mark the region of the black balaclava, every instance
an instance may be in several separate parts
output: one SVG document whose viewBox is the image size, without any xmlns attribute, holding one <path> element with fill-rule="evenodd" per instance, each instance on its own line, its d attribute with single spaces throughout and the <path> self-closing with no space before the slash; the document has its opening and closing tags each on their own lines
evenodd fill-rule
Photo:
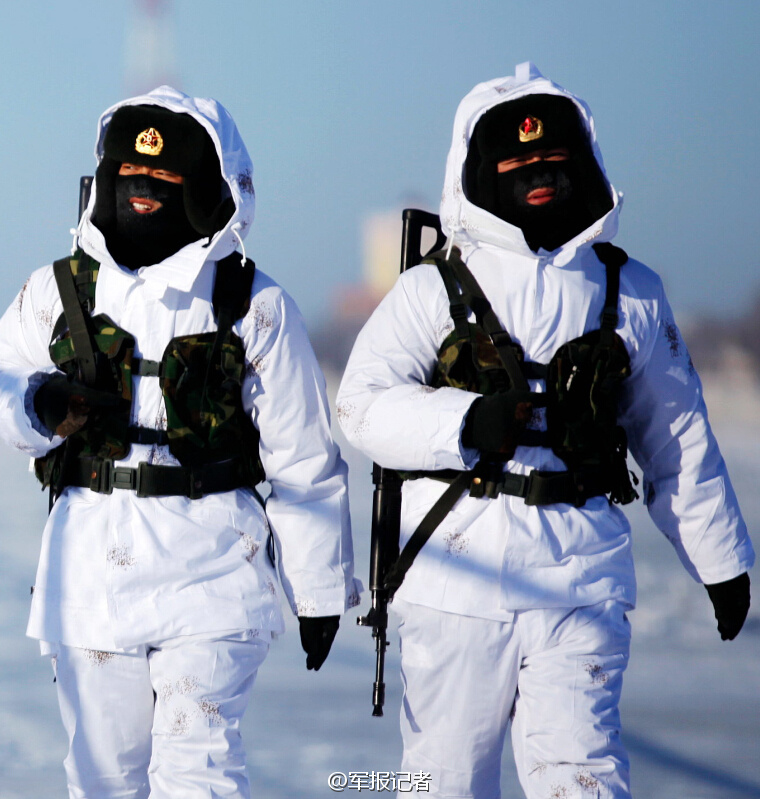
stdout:
<svg viewBox="0 0 760 799">
<path fill-rule="evenodd" d="M 183 185 L 140 174 L 123 176 L 116 174 L 114 181 L 114 209 L 115 219 L 113 227 L 107 238 L 109 252 L 116 261 L 131 269 L 144 265 L 158 263 L 200 237 L 188 220 L 183 201 Z M 130 198 L 144 198 L 161 203 L 161 207 L 150 213 L 142 214 L 133 210 Z"/>
<path fill-rule="evenodd" d="M 116 261 L 132 269 L 160 262 L 187 244 L 213 234 L 225 225 L 234 211 L 234 201 L 229 197 L 223 197 L 224 182 L 214 144 L 202 126 L 188 114 L 175 113 L 155 105 L 123 106 L 115 112 L 106 130 L 103 145 L 104 154 L 96 173 L 96 199 L 93 222 L 104 234 L 109 251 Z M 172 171 L 183 176 L 183 184 L 176 184 L 143 175 L 118 175 L 122 162 Z M 129 197 L 142 197 L 160 202 L 163 206 L 152 213 L 138 214 L 129 203 Z"/>
<path fill-rule="evenodd" d="M 485 210 L 521 229 L 530 248 L 536 252 L 540 247 L 551 252 L 588 227 L 613 207 L 610 188 L 593 154 L 588 136 L 576 106 L 568 97 L 536 94 L 501 104 L 487 111 L 477 123 L 471 139 L 465 166 L 466 193 L 469 200 Z M 499 162 L 540 150 L 549 150 L 558 147 L 569 148 L 569 159 L 562 161 L 539 161 L 502 173 L 496 169 Z M 551 186 L 557 193 L 549 203 L 536 207 L 525 200 L 528 191 Z"/>
</svg>

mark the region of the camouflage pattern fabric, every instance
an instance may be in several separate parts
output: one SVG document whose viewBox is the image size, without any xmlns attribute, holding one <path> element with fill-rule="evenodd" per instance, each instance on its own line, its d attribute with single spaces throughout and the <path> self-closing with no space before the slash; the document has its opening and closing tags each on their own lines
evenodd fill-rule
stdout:
<svg viewBox="0 0 760 799">
<path fill-rule="evenodd" d="M 626 464 L 627 444 L 625 432 L 617 423 L 618 398 L 622 382 L 630 373 L 630 359 L 622 339 L 615 333 L 604 337 L 601 330 L 596 330 L 563 345 L 549 363 L 546 389 L 547 424 L 552 449 L 572 471 L 599 469 L 610 476 L 611 501 L 626 504 L 637 498 Z M 460 337 L 454 329 L 441 344 L 431 384 L 435 387 L 449 386 L 485 395 L 510 389 L 509 378 L 490 338 L 479 324 L 468 322 L 468 337 Z M 513 457 L 521 426 L 528 420 L 520 416 L 513 439 L 503 446 L 499 456 L 507 460 Z M 519 344 L 513 341 L 510 345 L 519 364 L 524 364 L 524 354 Z M 417 473 L 403 473 L 405 480 L 417 477 Z"/>
<path fill-rule="evenodd" d="M 170 451 L 183 466 L 192 466 L 239 457 L 242 467 L 241 482 L 254 486 L 265 478 L 259 457 L 258 432 L 242 407 L 241 390 L 245 369 L 245 355 L 242 341 L 229 330 L 218 343 L 216 331 L 174 338 L 167 347 L 162 360 L 161 385 L 167 412 L 167 431 Z M 132 365 L 135 343 L 131 335 L 117 326 L 104 314 L 91 318 L 97 364 L 97 388 L 117 393 L 123 401 L 117 410 L 102 414 L 92 413 L 86 427 L 68 438 L 62 446 L 35 462 L 35 474 L 44 486 L 56 485 L 66 462 L 81 456 L 93 456 L 116 460 L 124 458 L 129 452 L 129 428 L 132 399 Z M 70 260 L 80 302 L 87 312 L 93 305 L 99 264 L 79 251 Z M 78 378 L 77 354 L 68 331 L 58 334 L 59 319 L 50 348 L 51 360 L 65 373 Z"/>
<path fill-rule="evenodd" d="M 94 346 L 97 358 L 97 379 L 95 388 L 119 395 L 122 401 L 116 410 L 111 409 L 106 413 L 92 411 L 87 426 L 69 438 L 65 444 L 43 457 L 35 460 L 35 474 L 44 487 L 58 482 L 65 457 L 94 456 L 116 460 L 125 457 L 129 450 L 127 434 L 132 400 L 132 361 L 135 343 L 132 336 L 120 328 L 105 314 L 91 318 Z M 76 283 L 80 302 L 86 310 L 94 306 L 95 286 L 99 264 L 80 250 L 69 261 Z M 57 331 L 65 320 L 63 316 L 55 326 L 52 343 L 49 348 L 51 360 L 61 371 L 75 379 L 81 379 L 73 341 L 67 329 L 59 338 Z"/>
<path fill-rule="evenodd" d="M 263 479 L 263 472 L 258 455 L 258 433 L 242 407 L 241 392 L 246 365 L 244 346 L 237 335 L 227 332 L 214 358 L 216 332 L 174 338 L 164 353 L 161 385 L 166 407 L 170 451 L 184 465 L 190 466 L 235 457 L 243 459 L 247 482 L 254 485 Z"/>
<path fill-rule="evenodd" d="M 452 331 L 441 344 L 431 385 L 436 387 L 449 386 L 485 395 L 509 388 L 509 381 L 496 348 L 489 337 L 478 324 L 468 323 L 469 334 L 468 338 L 459 338 L 456 331 Z M 514 341 L 511 346 L 518 363 L 522 363 L 524 359 L 522 348 Z"/>
</svg>

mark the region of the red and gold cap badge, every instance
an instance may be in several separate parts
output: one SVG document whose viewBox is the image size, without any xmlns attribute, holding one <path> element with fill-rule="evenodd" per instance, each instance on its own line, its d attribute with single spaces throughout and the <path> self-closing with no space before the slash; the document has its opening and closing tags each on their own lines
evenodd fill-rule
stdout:
<svg viewBox="0 0 760 799">
<path fill-rule="evenodd" d="M 159 132 L 154 127 L 150 127 L 138 134 L 135 143 L 135 151 L 143 155 L 158 156 L 162 151 L 164 144 L 163 138 Z"/>
<path fill-rule="evenodd" d="M 541 138 L 544 134 L 543 124 L 541 120 L 532 116 L 527 116 L 519 126 L 519 142 L 524 143 L 529 142 Z"/>
</svg>

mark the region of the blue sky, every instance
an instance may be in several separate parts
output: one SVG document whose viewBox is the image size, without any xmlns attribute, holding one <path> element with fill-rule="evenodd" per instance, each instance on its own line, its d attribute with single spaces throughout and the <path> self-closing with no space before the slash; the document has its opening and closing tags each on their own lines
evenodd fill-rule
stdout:
<svg viewBox="0 0 760 799">
<path fill-rule="evenodd" d="M 261 2 L 257 0 L 174 0 L 171 17 L 175 85 L 190 94 L 216 97 L 232 112 L 254 160 L 258 216 L 246 245 L 250 256 L 294 295 L 311 325 L 319 321 L 336 284 L 359 280 L 361 250 L 360 225 L 368 213 L 415 203 L 436 211 L 456 105 L 476 82 L 511 73 L 516 62 L 533 59 L 543 73 L 585 98 L 593 110 L 609 176 L 626 195 L 618 243 L 661 273 L 680 319 L 694 312 L 731 313 L 744 310 L 760 290 L 754 237 L 758 207 L 760 98 L 758 93 L 760 6 L 755 0 L 616 0 L 484 0 L 342 0 Z M 0 287 L 0 305 L 7 306 L 29 271 L 67 253 L 75 220 L 78 177 L 92 172 L 95 125 L 101 110 L 130 93 L 140 55 L 130 51 L 128 31 L 134 27 L 134 3 L 123 0 L 26 1 L 6 5 L 0 38 L 3 190 L 0 199 L 6 265 Z"/>
</svg>

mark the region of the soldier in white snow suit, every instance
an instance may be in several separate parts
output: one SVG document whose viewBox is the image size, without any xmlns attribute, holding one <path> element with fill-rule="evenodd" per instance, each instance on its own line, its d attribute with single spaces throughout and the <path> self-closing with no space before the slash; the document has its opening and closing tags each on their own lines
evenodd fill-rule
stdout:
<svg viewBox="0 0 760 799">
<path fill-rule="evenodd" d="M 725 466 L 707 420 L 700 384 L 656 274 L 609 243 L 616 233 L 621 197 L 606 178 L 588 106 L 525 63 L 513 76 L 477 85 L 461 102 L 456 117 L 440 212 L 448 247 L 403 274 L 358 336 L 338 396 L 338 416 L 350 441 L 383 467 L 404 471 L 401 546 L 414 537 L 417 558 L 399 561 L 386 580 L 401 618 L 403 771 L 431 773 L 431 796 L 494 799 L 500 795 L 500 759 L 509 721 L 520 783 L 527 797 L 630 797 L 628 760 L 620 739 L 619 698 L 629 652 L 628 612 L 636 601 L 630 527 L 619 507 L 637 496 L 624 460 L 627 447 L 644 473 L 643 494 L 652 519 L 672 543 L 688 573 L 708 588 L 723 639 L 738 635 L 749 608 L 749 577 L 754 555 Z"/>
<path fill-rule="evenodd" d="M 0 322 L 0 436 L 36 459 L 36 475 L 58 495 L 45 528 L 28 632 L 54 660 L 62 718 L 71 742 L 65 764 L 71 798 L 250 796 L 239 726 L 257 670 L 267 654 L 272 637 L 284 631 L 281 591 L 298 618 L 308 669 L 318 669 L 327 656 L 344 610 L 358 603 L 359 583 L 354 579 L 345 465 L 330 433 L 324 382 L 296 305 L 277 284 L 236 251 L 254 219 L 252 164 L 230 114 L 214 100 L 191 98 L 167 86 L 108 108 L 99 121 L 94 189 L 77 231 L 75 254 L 34 272 Z M 265 504 L 254 489 L 265 477 L 272 489 Z"/>
</svg>

